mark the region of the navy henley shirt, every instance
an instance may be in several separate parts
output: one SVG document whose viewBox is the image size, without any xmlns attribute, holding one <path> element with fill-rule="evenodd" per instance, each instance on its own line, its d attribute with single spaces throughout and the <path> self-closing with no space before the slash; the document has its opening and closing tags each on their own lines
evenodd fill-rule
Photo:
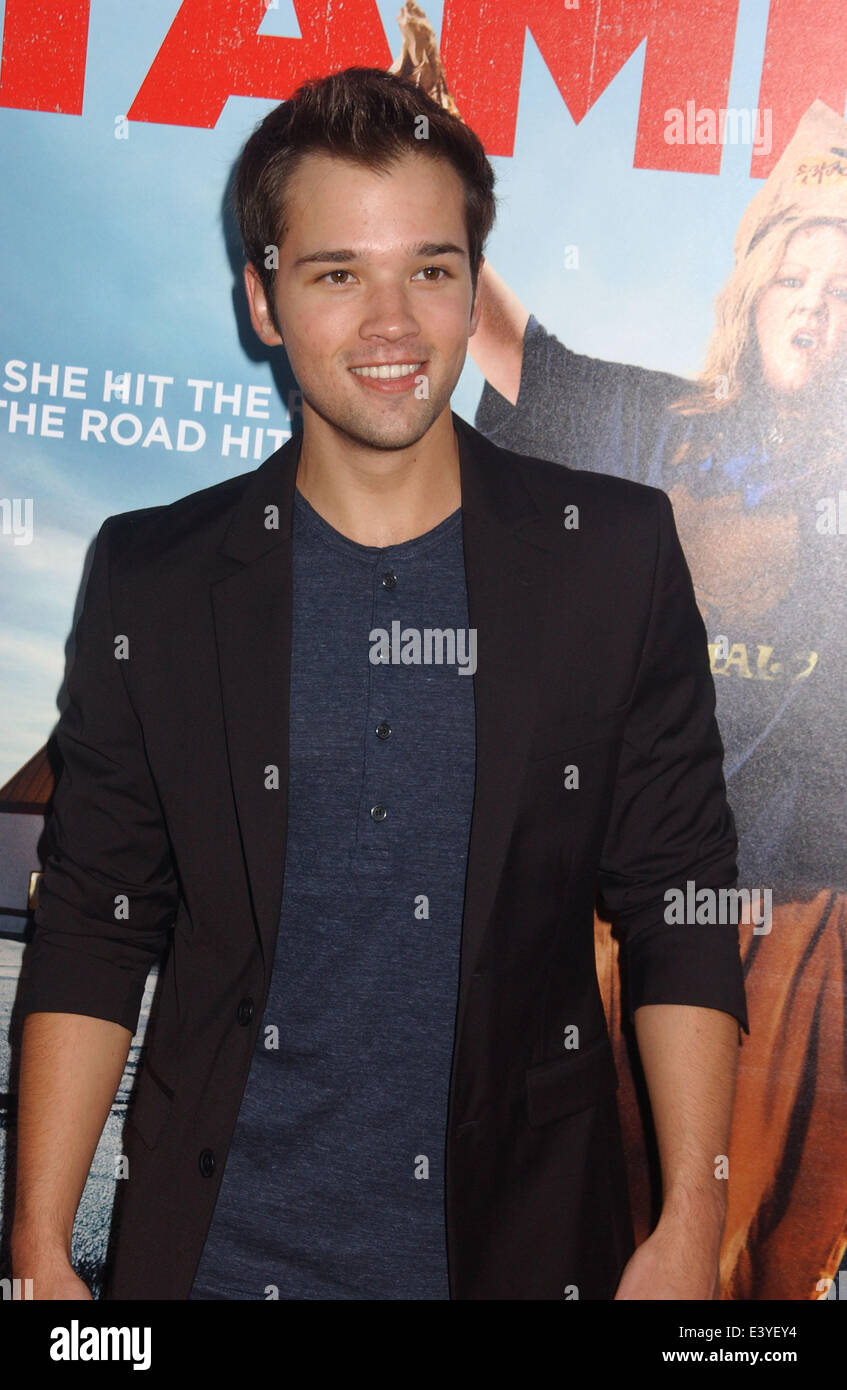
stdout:
<svg viewBox="0 0 847 1390">
<path fill-rule="evenodd" d="M 194 1299 L 449 1299 L 444 1201 L 445 1138 L 467 859 L 475 780 L 474 636 L 468 628 L 461 508 L 424 535 L 386 548 L 358 545 L 331 527 L 295 488 L 293 523 L 293 605 L 287 843 L 281 917 L 269 996 L 210 1230 L 190 1297 Z"/>
</svg>

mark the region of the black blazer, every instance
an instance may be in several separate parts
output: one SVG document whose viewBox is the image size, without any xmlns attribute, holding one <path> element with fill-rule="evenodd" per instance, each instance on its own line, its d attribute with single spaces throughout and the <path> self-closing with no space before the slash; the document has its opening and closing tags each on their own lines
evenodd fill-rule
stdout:
<svg viewBox="0 0 847 1390">
<path fill-rule="evenodd" d="M 477 628 L 476 713 L 477 769 L 462 932 L 460 985 L 447 1127 L 446 1213 L 451 1292 L 455 1299 L 611 1299 L 633 1241 L 615 1093 L 617 1079 L 595 970 L 593 912 L 597 891 L 621 928 L 631 1007 L 673 1001 L 725 1010 L 747 1027 L 737 928 L 664 923 L 664 889 L 694 880 L 697 888 L 735 883 L 735 830 L 726 799 L 704 629 L 665 493 L 621 479 L 568 469 L 500 449 L 454 414 L 460 452 L 463 526 L 470 626 Z M 33 944 L 22 975 L 23 1009 L 80 1012 L 136 1028 L 146 975 L 162 959 L 144 1057 L 123 1138 L 130 1176 L 118 1184 L 109 1298 L 185 1299 L 202 1252 L 265 1005 L 281 906 L 286 820 L 292 497 L 302 435 L 298 434 L 257 469 L 172 503 L 106 519 L 98 535 L 57 739 L 65 766 L 54 795 L 54 848 L 45 865 Z M 265 786 L 269 766 L 279 767 L 279 790 Z M 566 786 L 565 768 L 577 769 L 578 786 Z"/>
</svg>

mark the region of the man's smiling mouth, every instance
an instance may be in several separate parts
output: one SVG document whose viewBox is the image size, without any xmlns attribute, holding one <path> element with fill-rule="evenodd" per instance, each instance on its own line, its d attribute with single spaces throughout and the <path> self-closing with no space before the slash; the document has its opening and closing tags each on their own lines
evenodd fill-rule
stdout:
<svg viewBox="0 0 847 1390">
<path fill-rule="evenodd" d="M 401 378 L 419 370 L 423 363 L 401 363 L 376 366 L 350 367 L 350 369 L 354 374 L 384 380 Z"/>
</svg>

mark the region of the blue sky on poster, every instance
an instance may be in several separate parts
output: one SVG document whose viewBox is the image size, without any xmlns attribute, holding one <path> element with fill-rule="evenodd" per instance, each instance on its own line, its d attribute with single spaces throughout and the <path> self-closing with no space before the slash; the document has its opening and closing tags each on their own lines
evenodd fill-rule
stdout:
<svg viewBox="0 0 847 1390">
<path fill-rule="evenodd" d="M 84 112 L 81 117 L 0 110 L 4 305 L 1 364 L 13 359 L 87 367 L 91 399 L 82 404 L 133 411 L 98 399 L 105 369 L 174 376 L 165 411 L 144 403 L 136 412 L 146 425 L 163 412 L 169 423 L 192 414 L 187 377 L 272 387 L 268 364 L 248 358 L 239 340 L 232 304 L 233 277 L 221 230 L 220 203 L 229 169 L 248 133 L 272 103 L 233 98 L 213 131 L 133 123 L 127 140 L 114 139 L 115 119 L 129 107 L 177 10 L 176 0 L 92 0 Z M 495 158 L 502 212 L 488 247 L 489 258 L 546 326 L 579 352 L 692 374 L 699 366 L 711 323 L 713 298 L 730 268 L 732 239 L 739 214 L 760 183 L 749 178 L 750 147 L 726 145 L 719 177 L 635 170 L 632 165 L 643 65 L 643 44 L 578 127 L 574 124 L 531 38 L 527 37 L 514 159 Z M 53 728 L 68 636 L 86 550 L 105 515 L 162 503 L 257 466 L 259 459 L 220 455 L 220 420 L 203 413 L 210 442 L 195 453 L 79 440 L 80 402 L 69 402 L 64 439 L 7 433 L 7 420 L 0 418 L 1 496 L 34 498 L 35 531 L 31 545 L 0 544 L 0 595 L 5 616 L 0 641 L 0 687 L 5 716 L 0 727 L 0 784 L 37 750 Z M 768 0 L 741 0 L 729 106 L 753 108 L 757 105 Z M 482 378 L 469 360 L 454 397 L 454 409 L 472 421 Z M 264 33 L 299 34 L 290 0 L 282 0 L 263 22 Z M 398 0 L 378 5 L 392 52 L 399 52 Z M 285 410 L 272 394 L 269 425 L 285 428 Z M 579 250 L 579 269 L 565 269 L 564 248 Z M 442 5 L 426 9 L 438 33 Z M 17 397 L 23 409 L 45 395 Z"/>
</svg>

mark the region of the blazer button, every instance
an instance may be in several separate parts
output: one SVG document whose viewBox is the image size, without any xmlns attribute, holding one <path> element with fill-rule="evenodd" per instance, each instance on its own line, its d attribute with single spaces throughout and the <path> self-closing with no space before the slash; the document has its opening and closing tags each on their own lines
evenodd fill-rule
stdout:
<svg viewBox="0 0 847 1390">
<path fill-rule="evenodd" d="M 252 997 L 244 997 L 239 1003 L 237 1007 L 236 1015 L 238 1023 L 243 1026 L 249 1025 L 254 1016 L 254 1003 Z"/>
<path fill-rule="evenodd" d="M 200 1171 L 203 1177 L 208 1178 L 212 1177 L 216 1168 L 216 1162 L 214 1154 L 211 1149 L 204 1149 L 199 1156 L 199 1165 Z"/>
</svg>

